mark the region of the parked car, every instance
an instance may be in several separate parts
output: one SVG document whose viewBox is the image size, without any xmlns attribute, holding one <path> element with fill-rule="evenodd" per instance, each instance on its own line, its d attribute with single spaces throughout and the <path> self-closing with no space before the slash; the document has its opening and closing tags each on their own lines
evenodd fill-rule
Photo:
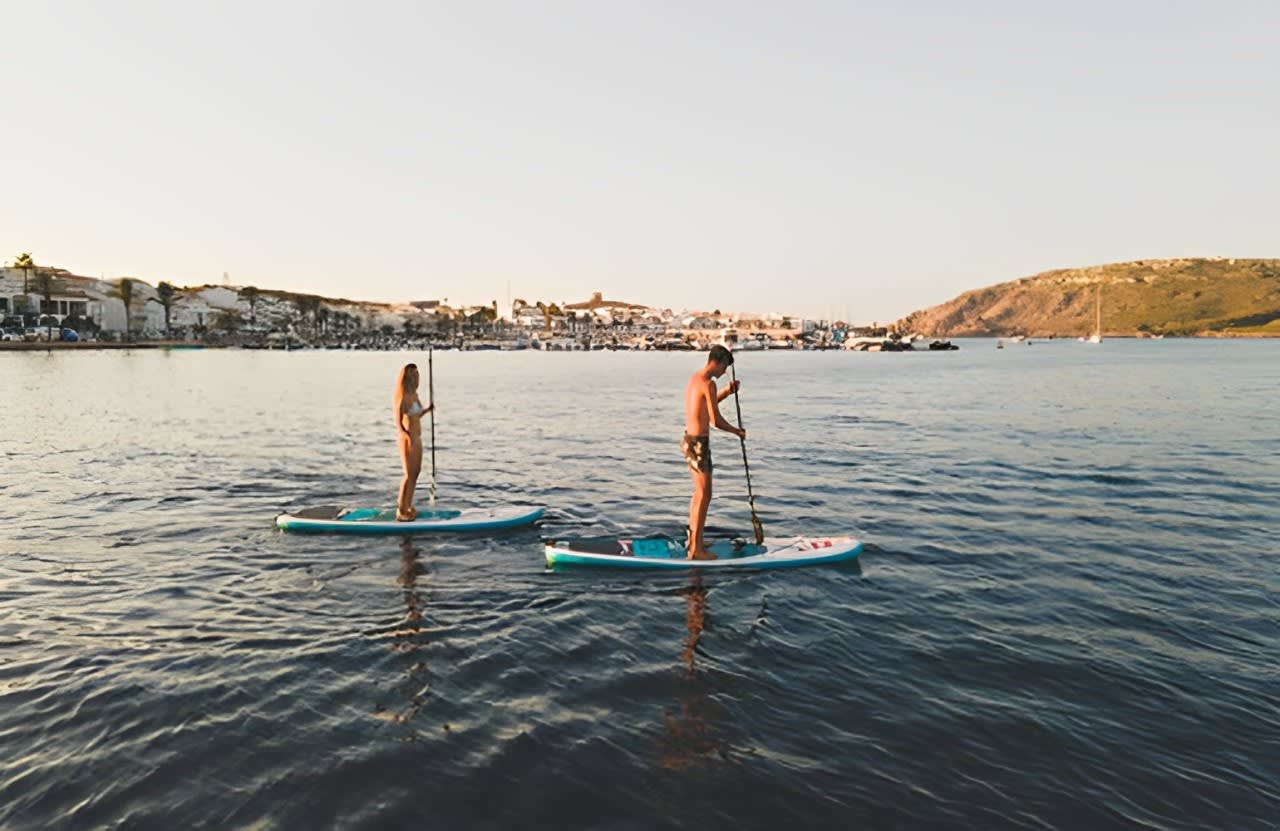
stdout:
<svg viewBox="0 0 1280 831">
<path fill-rule="evenodd" d="M 79 334 L 73 329 L 65 327 L 61 329 L 61 339 L 64 341 L 75 342 L 80 340 Z"/>
<path fill-rule="evenodd" d="M 47 327 L 37 326 L 27 326 L 24 331 L 24 340 L 31 341 L 45 340 L 48 339 L 48 332 Z"/>
<path fill-rule="evenodd" d="M 0 340 L 7 341 L 24 341 L 24 330 L 20 328 L 5 328 L 0 331 Z"/>
</svg>

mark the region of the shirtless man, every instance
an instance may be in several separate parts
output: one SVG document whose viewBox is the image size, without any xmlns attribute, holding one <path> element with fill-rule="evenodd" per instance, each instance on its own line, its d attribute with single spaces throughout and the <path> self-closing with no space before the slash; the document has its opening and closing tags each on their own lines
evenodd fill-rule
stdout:
<svg viewBox="0 0 1280 831">
<path fill-rule="evenodd" d="M 712 494 L 712 463 L 709 444 L 709 430 L 712 423 L 719 429 L 745 438 L 745 431 L 735 427 L 722 417 L 718 408 L 719 402 L 736 391 L 739 385 L 736 381 L 717 391 L 714 379 L 720 377 L 733 362 L 732 352 L 718 345 L 712 347 L 706 364 L 692 375 L 686 388 L 685 397 L 686 423 L 681 449 L 693 477 L 694 489 L 690 505 L 688 555 L 690 559 L 715 559 L 715 555 L 706 550 L 703 535 L 708 507 Z"/>
</svg>

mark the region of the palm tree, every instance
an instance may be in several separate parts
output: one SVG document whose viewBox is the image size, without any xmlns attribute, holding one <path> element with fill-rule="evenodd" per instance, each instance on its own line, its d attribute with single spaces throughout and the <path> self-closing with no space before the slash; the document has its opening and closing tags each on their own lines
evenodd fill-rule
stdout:
<svg viewBox="0 0 1280 831">
<path fill-rule="evenodd" d="M 37 268 L 36 273 L 36 280 L 41 296 L 40 310 L 41 318 L 45 323 L 47 330 L 46 336 L 48 340 L 53 340 L 52 331 L 53 318 L 51 317 L 56 310 L 51 299 L 53 291 L 53 275 L 47 271 L 41 273 Z"/>
<path fill-rule="evenodd" d="M 161 281 L 157 287 L 157 293 L 164 310 L 165 320 L 165 331 L 167 336 L 170 331 L 170 319 L 171 307 L 176 290 L 172 284 L 166 281 Z"/>
<path fill-rule="evenodd" d="M 24 274 L 24 285 L 23 292 L 24 296 L 28 294 L 29 289 L 28 282 L 29 270 L 36 268 L 31 255 L 29 252 L 24 252 L 17 257 L 14 262 L 14 267 L 23 270 Z"/>
<path fill-rule="evenodd" d="M 133 280 L 129 278 L 122 278 L 119 283 L 117 291 L 119 296 L 123 300 L 125 315 L 125 332 L 126 340 L 131 340 L 130 310 L 133 291 Z"/>
<path fill-rule="evenodd" d="M 250 320 L 251 325 L 256 325 L 256 312 L 255 314 L 256 304 L 260 297 L 260 293 L 259 289 L 253 286 L 247 286 L 239 292 L 240 296 L 249 304 Z"/>
</svg>

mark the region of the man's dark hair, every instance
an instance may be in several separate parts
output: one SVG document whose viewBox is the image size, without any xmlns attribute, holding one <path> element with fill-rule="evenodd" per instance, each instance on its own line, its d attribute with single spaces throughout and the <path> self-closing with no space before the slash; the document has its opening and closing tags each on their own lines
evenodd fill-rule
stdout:
<svg viewBox="0 0 1280 831">
<path fill-rule="evenodd" d="M 730 351 L 722 345 L 713 345 L 709 352 L 709 360 L 726 367 L 733 365 L 734 361 L 734 357 Z"/>
</svg>

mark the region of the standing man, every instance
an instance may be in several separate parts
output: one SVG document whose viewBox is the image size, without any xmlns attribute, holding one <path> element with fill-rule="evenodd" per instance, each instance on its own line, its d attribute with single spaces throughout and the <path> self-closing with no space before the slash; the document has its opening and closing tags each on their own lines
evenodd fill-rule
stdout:
<svg viewBox="0 0 1280 831">
<path fill-rule="evenodd" d="M 690 377 L 685 394 L 686 424 L 681 449 L 693 477 L 694 490 L 690 505 L 687 551 L 690 559 L 715 559 L 715 555 L 706 550 L 703 536 L 708 508 L 712 493 L 712 463 L 709 442 L 709 430 L 713 421 L 716 428 L 745 439 L 745 431 L 735 427 L 723 418 L 718 409 L 718 403 L 739 388 L 736 380 L 718 392 L 714 379 L 721 377 L 734 360 L 731 352 L 723 346 L 717 345 L 711 348 L 706 364 Z"/>
</svg>

